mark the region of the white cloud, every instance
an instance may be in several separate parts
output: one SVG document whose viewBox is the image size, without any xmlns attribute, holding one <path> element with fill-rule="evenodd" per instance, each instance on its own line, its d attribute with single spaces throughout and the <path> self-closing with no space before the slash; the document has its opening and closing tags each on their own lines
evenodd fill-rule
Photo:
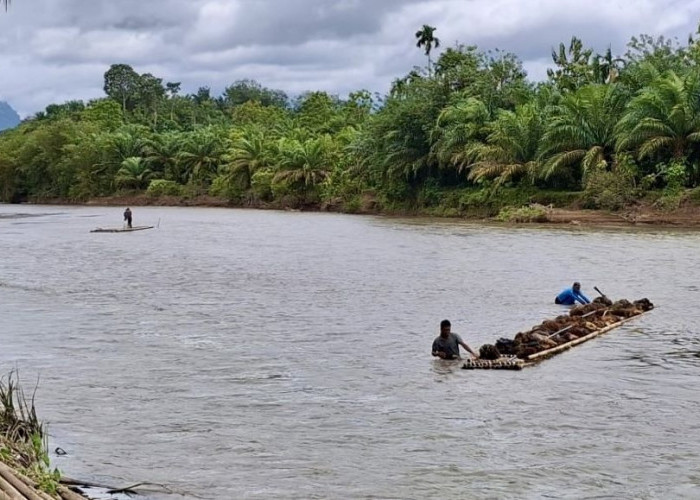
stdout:
<svg viewBox="0 0 700 500">
<path fill-rule="evenodd" d="M 215 93 L 237 79 L 250 78 L 292 94 L 313 88 L 343 94 L 358 88 L 385 92 L 393 79 L 406 73 L 415 65 L 425 64 L 425 56 L 415 46 L 414 33 L 423 24 L 436 25 L 443 49 L 457 42 L 513 51 L 521 57 L 532 79 L 545 78 L 551 48 L 577 35 L 599 51 L 611 45 L 615 53 L 623 53 L 629 37 L 643 32 L 655 35 L 676 36 L 683 42 L 688 34 L 695 31 L 700 14 L 700 0 L 636 0 L 633 5 L 627 0 L 370 0 L 100 0 L 16 0 L 7 13 L 0 13 L 0 95 L 25 115 L 41 110 L 48 104 L 78 98 L 87 99 L 102 95 L 103 75 L 111 63 L 130 63 L 139 73 L 150 72 L 168 81 L 181 81 L 185 92 L 194 92 L 198 86 L 210 86 Z"/>
</svg>

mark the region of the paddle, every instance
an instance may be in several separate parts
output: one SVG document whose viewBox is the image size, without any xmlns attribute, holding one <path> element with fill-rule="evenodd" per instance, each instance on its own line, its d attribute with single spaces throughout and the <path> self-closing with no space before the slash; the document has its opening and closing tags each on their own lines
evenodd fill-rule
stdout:
<svg viewBox="0 0 700 500">
<path fill-rule="evenodd" d="M 593 286 L 594 290 L 598 293 L 603 297 L 607 297 L 597 286 Z"/>
</svg>

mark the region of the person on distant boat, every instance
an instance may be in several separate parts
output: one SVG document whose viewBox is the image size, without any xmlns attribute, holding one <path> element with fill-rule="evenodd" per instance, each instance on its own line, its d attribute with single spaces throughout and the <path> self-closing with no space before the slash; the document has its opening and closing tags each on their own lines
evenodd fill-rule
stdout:
<svg viewBox="0 0 700 500">
<path fill-rule="evenodd" d="M 126 208 L 123 215 L 124 215 L 124 220 L 127 224 L 127 228 L 132 228 L 132 213 L 130 209 L 131 208 Z"/>
<path fill-rule="evenodd" d="M 572 287 L 564 290 L 555 298 L 555 304 L 568 305 L 574 305 L 577 301 L 583 304 L 587 304 L 591 302 L 581 291 L 581 286 L 579 282 L 575 282 Z"/>
<path fill-rule="evenodd" d="M 432 345 L 432 355 L 446 360 L 461 359 L 459 351 L 459 347 L 460 345 L 477 359 L 478 356 L 462 339 L 459 335 L 451 332 L 451 324 L 449 320 L 443 320 L 440 324 L 440 334 L 434 341 Z"/>
</svg>

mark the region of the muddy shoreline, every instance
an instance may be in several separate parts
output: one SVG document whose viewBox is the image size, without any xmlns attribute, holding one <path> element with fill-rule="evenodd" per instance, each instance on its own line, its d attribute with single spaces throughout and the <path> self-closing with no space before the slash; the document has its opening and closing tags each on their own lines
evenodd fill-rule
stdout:
<svg viewBox="0 0 700 500">
<path fill-rule="evenodd" d="M 404 210 L 384 210 L 376 208 L 376 204 L 372 203 L 353 211 L 344 210 L 342 205 L 320 204 L 301 206 L 289 206 L 282 203 L 266 203 L 262 202 L 244 203 L 233 203 L 227 200 L 206 195 L 190 198 L 166 196 L 156 198 L 141 194 L 93 198 L 85 201 L 58 199 L 31 200 L 25 204 L 38 205 L 109 206 L 137 206 L 210 207 L 267 210 L 342 213 L 365 215 L 382 215 L 392 217 L 430 217 L 512 225 L 544 224 L 582 226 L 628 227 L 641 226 L 653 226 L 687 228 L 700 228 L 700 206 L 687 205 L 671 211 L 662 211 L 648 204 L 641 204 L 615 212 L 574 208 L 562 208 L 546 207 L 546 219 L 529 222 L 498 222 L 496 218 L 477 213 L 468 213 L 456 215 L 445 215 L 437 214 L 428 209 Z"/>
</svg>

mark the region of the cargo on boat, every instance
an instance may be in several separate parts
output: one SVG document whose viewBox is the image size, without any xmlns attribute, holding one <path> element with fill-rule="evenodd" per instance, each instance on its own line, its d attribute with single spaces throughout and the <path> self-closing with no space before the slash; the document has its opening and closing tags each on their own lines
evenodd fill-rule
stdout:
<svg viewBox="0 0 700 500">
<path fill-rule="evenodd" d="M 465 361 L 462 368 L 467 369 L 512 369 L 517 370 L 530 366 L 609 331 L 653 309 L 654 305 L 646 298 L 631 302 L 623 299 L 613 303 L 605 297 L 599 297 L 590 304 L 575 307 L 566 315 L 562 315 L 552 320 L 546 320 L 528 331 L 518 333 L 514 339 L 502 338 L 498 339 L 495 344 L 484 344 L 479 351 L 479 359 L 470 359 Z"/>
</svg>

